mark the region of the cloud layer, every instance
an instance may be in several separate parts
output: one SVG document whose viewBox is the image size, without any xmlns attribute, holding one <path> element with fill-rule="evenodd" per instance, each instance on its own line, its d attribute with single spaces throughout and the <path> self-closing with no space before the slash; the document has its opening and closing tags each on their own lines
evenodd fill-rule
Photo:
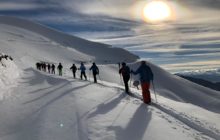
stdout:
<svg viewBox="0 0 220 140">
<path fill-rule="evenodd" d="M 116 47 L 121 47 L 126 49 L 173 72 L 178 71 L 194 69 L 207 68 L 207 66 L 214 69 L 218 67 L 220 58 L 220 16 L 220 0 L 168 0 L 175 10 L 177 17 L 175 21 L 154 25 L 146 23 L 141 19 L 141 7 L 148 1 L 120 0 L 53 0 L 0 0 L 0 14 L 7 15 L 17 16 L 42 23 L 56 29 L 88 39 L 102 42 L 110 44 Z"/>
</svg>

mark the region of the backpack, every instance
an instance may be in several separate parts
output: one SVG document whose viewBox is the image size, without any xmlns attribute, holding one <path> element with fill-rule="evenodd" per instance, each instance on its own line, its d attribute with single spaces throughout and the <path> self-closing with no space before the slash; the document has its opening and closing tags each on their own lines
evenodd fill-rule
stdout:
<svg viewBox="0 0 220 140">
<path fill-rule="evenodd" d="M 98 67 L 96 65 L 93 70 L 94 73 L 97 74 L 99 73 Z"/>
<path fill-rule="evenodd" d="M 136 81 L 133 82 L 133 86 L 135 86 L 135 87 L 139 86 L 140 82 L 136 80 Z"/>
</svg>

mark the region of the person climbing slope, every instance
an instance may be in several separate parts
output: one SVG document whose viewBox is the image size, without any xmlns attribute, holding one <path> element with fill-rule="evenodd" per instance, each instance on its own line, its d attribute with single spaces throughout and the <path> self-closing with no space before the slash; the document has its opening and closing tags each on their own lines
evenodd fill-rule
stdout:
<svg viewBox="0 0 220 140">
<path fill-rule="evenodd" d="M 76 78 L 76 74 L 77 68 L 75 64 L 74 64 L 69 68 L 71 69 L 73 74 L 73 78 Z"/>
<path fill-rule="evenodd" d="M 87 77 L 85 71 L 86 71 L 86 67 L 85 67 L 83 62 L 81 62 L 81 65 L 79 69 L 81 70 L 81 74 L 80 77 L 82 81 L 83 75 L 86 81 L 87 79 Z"/>
<path fill-rule="evenodd" d="M 51 73 L 54 74 L 55 74 L 55 65 L 53 63 L 51 67 L 52 69 Z"/>
<path fill-rule="evenodd" d="M 91 70 L 92 70 L 93 75 L 94 79 L 94 83 L 97 83 L 97 80 L 96 75 L 99 74 L 99 70 L 96 64 L 94 62 L 90 69 Z"/>
<path fill-rule="evenodd" d="M 60 62 L 57 68 L 59 73 L 59 76 L 62 76 L 62 71 L 63 67 L 61 63 Z"/>
<path fill-rule="evenodd" d="M 123 79 L 125 87 L 125 91 L 128 95 L 129 91 L 129 87 L 128 84 L 130 77 L 130 69 L 126 64 L 125 62 L 122 62 L 122 68 L 119 69 L 119 74 L 122 74 Z"/>
<path fill-rule="evenodd" d="M 142 94 L 144 103 L 149 104 L 151 103 L 151 98 L 149 88 L 150 90 L 150 81 L 154 80 L 153 79 L 153 73 L 151 69 L 146 63 L 146 61 L 141 61 L 141 65 L 139 67 L 136 71 L 131 70 L 131 74 L 132 73 L 135 75 L 139 74 L 140 75 L 140 79 L 142 91 Z"/>
</svg>

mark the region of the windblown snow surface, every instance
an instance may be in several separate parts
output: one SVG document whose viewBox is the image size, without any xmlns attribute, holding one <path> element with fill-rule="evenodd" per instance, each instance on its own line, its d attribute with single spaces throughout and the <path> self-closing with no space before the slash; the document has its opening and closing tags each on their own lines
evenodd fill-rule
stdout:
<svg viewBox="0 0 220 140">
<path fill-rule="evenodd" d="M 8 17 L 0 17 L 0 51 L 13 57 L 14 61 L 8 60 L 1 61 L 6 67 L 0 65 L 0 140 L 178 140 L 220 140 L 220 92 L 208 89 L 195 84 L 175 76 L 149 62 L 148 63 L 152 69 L 155 76 L 154 85 L 155 92 L 151 88 L 151 94 L 153 101 L 152 105 L 147 105 L 142 103 L 141 91 L 131 87 L 133 95 L 129 96 L 124 93 L 122 82 L 118 73 L 118 67 L 117 62 L 124 60 L 128 61 L 131 68 L 135 70 L 140 64 L 137 60 L 139 58 L 124 50 L 116 48 L 103 44 L 88 41 L 53 30 L 41 25 L 20 19 Z M 64 76 L 53 75 L 36 70 L 35 63 L 40 61 L 54 63 L 62 63 L 64 67 Z M 79 80 L 79 72 L 77 72 L 77 79 L 73 79 L 69 69 L 73 62 L 78 66 L 81 61 L 86 62 L 88 81 Z M 100 69 L 98 84 L 94 84 L 91 76 L 88 70 L 94 60 L 97 62 Z M 133 76 L 132 81 L 137 78 Z"/>
</svg>

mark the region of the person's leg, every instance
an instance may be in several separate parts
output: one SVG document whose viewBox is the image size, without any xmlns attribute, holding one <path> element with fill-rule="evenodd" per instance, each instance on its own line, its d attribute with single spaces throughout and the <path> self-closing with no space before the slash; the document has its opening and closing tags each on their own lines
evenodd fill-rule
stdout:
<svg viewBox="0 0 220 140">
<path fill-rule="evenodd" d="M 84 74 L 85 80 L 87 80 L 87 77 L 85 71 Z"/>
<path fill-rule="evenodd" d="M 125 85 L 125 89 L 126 93 L 129 93 L 129 89 L 128 82 L 126 82 Z"/>
<path fill-rule="evenodd" d="M 59 70 L 59 75 L 62 76 L 62 70 Z"/>
<path fill-rule="evenodd" d="M 94 79 L 94 83 L 98 83 L 97 82 L 96 74 L 93 74 Z"/>
<path fill-rule="evenodd" d="M 142 94 L 144 103 L 150 103 L 151 102 L 151 98 L 149 89 L 150 87 L 150 83 L 144 82 L 146 83 L 142 83 L 141 85 L 142 89 Z"/>
<path fill-rule="evenodd" d="M 83 73 L 82 71 L 80 77 L 81 79 L 82 81 L 82 77 Z"/>
<path fill-rule="evenodd" d="M 73 73 L 73 77 L 76 78 L 76 75 L 74 71 Z"/>
<path fill-rule="evenodd" d="M 87 79 L 85 72 L 82 72 L 82 77 L 83 75 L 86 81 Z M 82 78 L 81 77 L 81 79 L 82 79 Z"/>
<path fill-rule="evenodd" d="M 127 77 L 122 78 L 124 79 L 125 91 L 127 93 L 129 93 L 129 88 L 128 84 L 129 78 Z"/>
</svg>

